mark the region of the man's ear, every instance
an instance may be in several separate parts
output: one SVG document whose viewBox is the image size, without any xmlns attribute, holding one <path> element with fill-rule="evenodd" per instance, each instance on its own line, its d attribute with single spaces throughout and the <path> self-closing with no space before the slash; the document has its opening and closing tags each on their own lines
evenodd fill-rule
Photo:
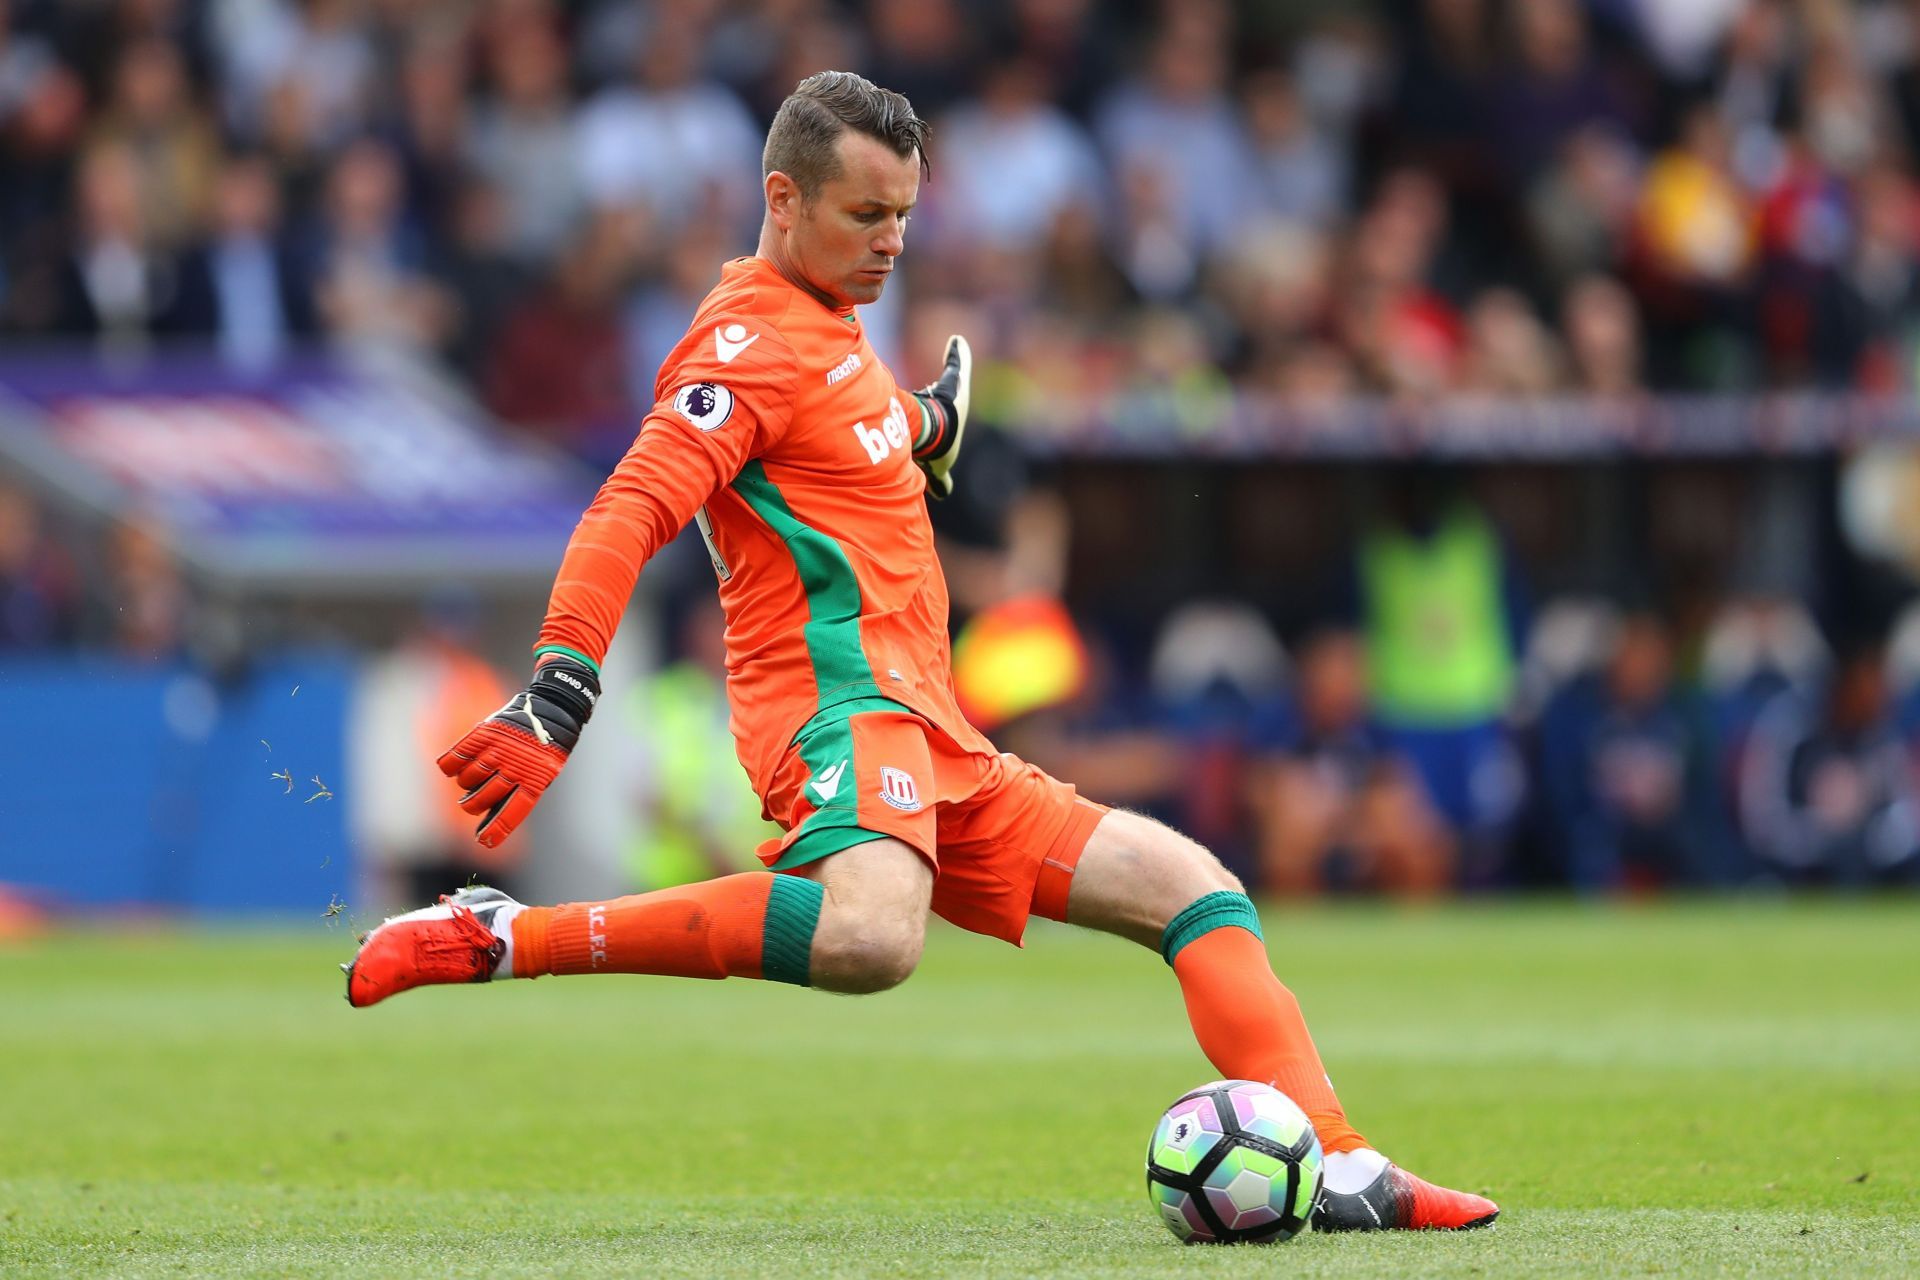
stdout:
<svg viewBox="0 0 1920 1280">
<path fill-rule="evenodd" d="M 797 183 L 786 174 L 776 170 L 765 175 L 764 184 L 767 208 L 776 227 L 783 233 L 789 231 L 799 215 L 803 198 Z"/>
</svg>

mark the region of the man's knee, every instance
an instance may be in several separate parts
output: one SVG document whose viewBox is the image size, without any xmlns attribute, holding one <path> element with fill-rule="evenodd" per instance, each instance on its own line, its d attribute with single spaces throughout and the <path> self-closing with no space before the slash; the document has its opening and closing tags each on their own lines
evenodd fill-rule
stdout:
<svg viewBox="0 0 1920 1280">
<path fill-rule="evenodd" d="M 933 871 L 919 854 L 900 841 L 889 838 L 861 844 L 833 856 L 804 872 L 824 883 L 825 903 L 811 946 L 809 981 L 811 986 L 844 994 L 866 994 L 891 989 L 911 975 L 921 957 Z"/>
<path fill-rule="evenodd" d="M 1082 855 L 1070 893 L 1068 919 L 1072 923 L 1120 934 L 1150 947 L 1159 946 L 1163 929 L 1182 911 L 1208 894 L 1222 892 L 1245 894 L 1241 881 L 1202 845 L 1151 818 L 1115 810 L 1102 819 Z"/>
<path fill-rule="evenodd" d="M 906 921 L 896 925 L 863 925 L 858 921 L 850 921 L 846 928 L 815 935 L 811 966 L 811 986 L 843 994 L 870 994 L 894 988 L 906 980 L 917 966 L 924 946 L 924 926 L 908 927 Z"/>
</svg>

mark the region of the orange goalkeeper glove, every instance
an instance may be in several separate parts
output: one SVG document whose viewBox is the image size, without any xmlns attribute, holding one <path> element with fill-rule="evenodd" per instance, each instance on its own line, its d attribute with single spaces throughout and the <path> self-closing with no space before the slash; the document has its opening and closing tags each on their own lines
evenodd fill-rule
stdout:
<svg viewBox="0 0 1920 1280">
<path fill-rule="evenodd" d="M 913 393 L 923 409 L 923 429 L 915 441 L 912 457 L 926 474 L 928 491 L 936 498 L 945 499 L 952 494 L 953 484 L 950 474 L 960 451 L 969 408 L 972 359 L 969 344 L 963 336 L 953 334 L 948 341 L 942 374 L 934 383 Z"/>
<path fill-rule="evenodd" d="M 467 790 L 458 803 L 463 811 L 481 817 L 476 833 L 480 845 L 498 847 L 526 817 L 563 766 L 592 713 L 600 692 L 597 675 L 590 665 L 570 657 L 552 654 L 543 659 L 526 689 L 460 739 L 437 760 L 439 769 Z"/>
</svg>

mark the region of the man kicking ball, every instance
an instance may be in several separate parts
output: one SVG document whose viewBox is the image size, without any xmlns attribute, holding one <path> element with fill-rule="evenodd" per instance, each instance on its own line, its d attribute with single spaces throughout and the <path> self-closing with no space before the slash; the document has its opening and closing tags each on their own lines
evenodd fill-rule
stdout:
<svg viewBox="0 0 1920 1280">
<path fill-rule="evenodd" d="M 825 72 L 803 81 L 777 112 L 763 151 L 766 214 L 756 255 L 731 261 L 661 370 L 642 430 L 580 521 L 558 572 L 527 688 L 440 757 L 485 845 L 495 846 L 522 821 L 565 762 L 599 700 L 599 668 L 642 566 L 692 518 L 706 539 L 727 618 L 728 688 L 739 755 L 781 836 L 758 850 L 768 869 L 602 902 L 527 907 L 492 889 L 469 888 L 376 927 L 347 968 L 348 1001 L 360 1008 L 420 985 L 587 973 L 759 978 L 847 993 L 880 992 L 907 979 L 921 956 L 928 913 L 1018 945 L 1030 914 L 1116 934 L 1161 952 L 1180 984 L 1198 1044 L 1223 1077 L 1270 1082 L 1311 1117 L 1328 1159 L 1317 1229 L 1464 1228 L 1491 1224 L 1499 1208 L 1486 1198 L 1436 1187 L 1389 1163 L 1346 1120 L 1292 993 L 1271 972 L 1255 910 L 1236 879 L 1199 845 L 1149 818 L 1096 805 L 1030 764 L 998 752 L 957 710 L 950 671 L 948 598 L 922 493 L 946 497 L 967 421 L 971 355 L 964 337 L 950 339 L 940 379 L 920 391 L 902 391 L 869 345 L 855 308 L 881 297 L 918 194 L 927 129 L 904 98 L 849 73 Z"/>
</svg>

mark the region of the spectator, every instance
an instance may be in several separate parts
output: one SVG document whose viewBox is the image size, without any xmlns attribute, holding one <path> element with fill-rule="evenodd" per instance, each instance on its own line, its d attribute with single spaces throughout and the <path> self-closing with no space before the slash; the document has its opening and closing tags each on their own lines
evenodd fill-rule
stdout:
<svg viewBox="0 0 1920 1280">
<path fill-rule="evenodd" d="M 1718 879 L 1708 853 L 1712 846 L 1691 820 L 1695 753 L 1692 730 L 1673 689 L 1671 640 L 1660 618 L 1638 611 L 1623 617 L 1604 670 L 1596 679 L 1572 681 L 1546 710 L 1542 723 L 1545 763 L 1543 783 L 1557 819 L 1557 842 L 1565 852 L 1564 877 L 1579 891 L 1594 892 L 1668 885 L 1708 887 Z"/>
<path fill-rule="evenodd" d="M 1589 42 L 1586 14 L 1576 0 L 1518 0 L 1513 9 L 1517 63 L 1502 79 L 1495 101 L 1496 141 L 1517 182 L 1523 185 L 1541 169 L 1564 138 L 1582 127 L 1600 125 L 1630 132 L 1630 114 Z"/>
<path fill-rule="evenodd" d="M 1742 331 L 1748 320 L 1741 300 L 1756 261 L 1756 221 L 1752 204 L 1732 170 L 1726 130 L 1710 108 L 1697 107 L 1685 117 L 1679 142 L 1655 158 L 1649 167 L 1639 201 L 1635 237 L 1640 294 L 1651 327 L 1649 348 L 1663 358 L 1650 372 L 1659 383 L 1711 387 L 1733 385 L 1751 377 L 1751 358 Z"/>
<path fill-rule="evenodd" d="M 46 535 L 39 505 L 28 491 L 0 480 L 0 651 L 36 650 L 70 644 L 75 640 L 80 611 L 78 570 L 66 548 Z"/>
<path fill-rule="evenodd" d="M 1715 106 L 1732 140 L 1735 165 L 1744 184 L 1751 189 L 1763 188 L 1779 158 L 1778 129 L 1795 98 L 1787 18 L 1780 0 L 1755 0 L 1740 7 L 1727 34 L 1723 62 L 1713 73 Z"/>
<path fill-rule="evenodd" d="M 1258 879 L 1256 850 L 1250 839 L 1252 809 L 1245 784 L 1270 725 L 1284 716 L 1287 656 L 1270 623 L 1253 607 L 1227 600 L 1202 600 L 1182 604 L 1169 615 L 1156 636 L 1148 673 L 1161 724 L 1179 743 L 1184 761 L 1182 784 L 1173 808 L 1194 838 L 1205 842 L 1229 867 L 1244 867 L 1252 878 Z"/>
<path fill-rule="evenodd" d="M 1640 156 L 1629 140 L 1614 131 L 1598 126 L 1579 129 L 1561 140 L 1557 158 L 1526 193 L 1526 218 L 1544 280 L 1550 285 L 1562 285 L 1582 275 L 1606 270 L 1619 261 L 1630 242 L 1642 173 Z"/>
<path fill-rule="evenodd" d="M 1559 347 L 1523 296 L 1511 289 L 1494 288 L 1479 295 L 1466 318 L 1468 335 L 1462 385 L 1465 390 L 1517 398 L 1538 397 L 1554 392 L 1562 381 L 1562 361 Z"/>
<path fill-rule="evenodd" d="M 1840 32 L 1816 41 L 1802 73 L 1800 84 L 1802 130 L 1811 149 L 1823 165 L 1843 175 L 1856 175 L 1887 148 L 1889 111 L 1848 46 L 1846 33 Z"/>
<path fill-rule="evenodd" d="M 484 375 L 485 401 L 494 412 L 610 469 L 631 442 L 637 423 L 628 389 L 620 300 L 633 266 L 639 219 L 637 212 L 610 210 L 596 214 L 585 234 L 569 246 L 546 285 L 506 319 Z"/>
<path fill-rule="evenodd" d="M 23 241 L 33 242 L 59 223 L 66 199 L 70 150 L 85 125 L 86 94 L 78 77 L 61 61 L 50 43 L 13 28 L 8 2 L 0 0 L 0 176 L 0 236 L 10 259 Z M 18 304 L 8 296 L 4 275 L 0 275 L 0 301 L 18 313 Z M 0 271 L 9 264 L 0 258 Z"/>
<path fill-rule="evenodd" d="M 1911 343 L 1915 323 L 1920 320 L 1920 236 L 1915 235 L 1920 213 L 1920 195 L 1911 176 L 1891 164 L 1876 164 L 1854 182 L 1857 234 L 1816 307 L 1814 359 L 1823 381 L 1836 386 L 1852 385 L 1883 393 L 1911 389 L 1914 375 L 1905 365 L 1912 358 Z"/>
<path fill-rule="evenodd" d="M 1434 805 L 1462 842 L 1461 872 L 1467 884 L 1486 886 L 1504 874 L 1507 845 L 1525 788 L 1520 763 L 1502 718 L 1514 694 L 1519 636 L 1524 632 L 1515 567 L 1487 517 L 1459 488 L 1457 477 L 1417 464 L 1389 477 L 1385 499 L 1361 540 L 1356 557 L 1357 615 L 1364 639 L 1371 704 L 1393 747 L 1413 762 Z"/>
<path fill-rule="evenodd" d="M 1095 0 L 1009 0 L 998 15 L 1005 27 L 986 42 L 987 49 L 1016 49 L 1043 68 L 1043 78 L 1053 100 L 1077 118 L 1088 118 L 1101 94 L 1118 78 L 1112 25 L 1095 12 Z"/>
<path fill-rule="evenodd" d="M 1225 54 L 1219 33 L 1206 25 L 1174 18 L 1150 47 L 1144 74 L 1125 83 L 1103 102 L 1097 116 L 1098 133 L 1120 182 L 1122 261 L 1136 286 L 1151 297 L 1170 298 L 1184 293 L 1195 280 L 1203 256 L 1231 242 L 1250 197 L 1242 187 L 1254 166 L 1244 133 L 1226 91 Z"/>
<path fill-rule="evenodd" d="M 1332 263 L 1328 238 L 1294 222 L 1263 222 L 1250 224 L 1243 242 L 1219 261 L 1214 292 L 1226 308 L 1242 343 L 1232 366 L 1239 378 L 1262 385 L 1303 341 L 1322 333 L 1331 307 Z"/>
<path fill-rule="evenodd" d="M 1755 248 L 1753 213 L 1743 189 L 1731 171 L 1728 138 L 1719 120 L 1708 110 L 1699 107 L 1687 115 L 1678 144 L 1657 156 L 1647 172 L 1640 202 L 1639 230 L 1656 272 L 1686 284 L 1729 285 L 1740 281 L 1751 265 Z"/>
<path fill-rule="evenodd" d="M 1773 699 L 1754 726 L 1752 746 L 1740 775 L 1739 812 L 1745 837 L 1768 871 L 1789 883 L 1852 887 L 1915 882 L 1920 869 L 1920 797 L 1916 797 L 1910 762 L 1893 724 L 1879 644 L 1863 641 L 1843 656 L 1823 697 L 1808 704 L 1785 694 Z"/>
<path fill-rule="evenodd" d="M 466 93 L 466 51 L 460 33 L 430 28 L 412 37 L 400 64 L 396 111 L 391 133 L 404 170 L 408 208 L 433 227 L 456 228 L 461 219 L 461 191 L 468 178 L 468 138 L 475 110 Z"/>
<path fill-rule="evenodd" d="M 720 266 L 737 248 L 719 227 L 691 228 L 674 243 L 662 273 L 649 277 L 626 301 L 623 315 L 630 402 L 636 406 L 651 405 L 656 400 L 656 376 L 673 349 L 684 338 L 699 304 L 718 280 Z"/>
<path fill-rule="evenodd" d="M 124 145 L 108 142 L 87 152 L 76 175 L 77 236 L 62 273 L 55 331 L 95 338 L 104 353 L 143 349 L 150 341 L 157 319 L 171 303 L 175 288 L 175 267 L 171 258 L 152 244 L 142 200 L 137 158 Z"/>
<path fill-rule="evenodd" d="M 274 167 L 286 206 L 309 215 L 324 202 L 331 157 L 321 136 L 304 87 L 291 78 L 276 85 L 268 95 L 258 125 L 262 148 Z"/>
<path fill-rule="evenodd" d="M 1415 896 L 1428 896 L 1447 888 L 1453 881 L 1454 843 L 1427 801 L 1420 783 L 1369 715 L 1362 645 L 1351 631 L 1325 631 L 1311 637 L 1301 650 L 1295 727 L 1283 735 L 1269 763 L 1253 774 L 1253 809 L 1257 823 L 1261 887 L 1287 895 L 1363 889 Z"/>
<path fill-rule="evenodd" d="M 1637 316 L 1630 295 L 1617 281 L 1593 275 L 1576 282 L 1563 301 L 1561 327 L 1567 336 L 1572 384 L 1579 391 L 1613 401 L 1641 391 L 1641 347 Z"/>
<path fill-rule="evenodd" d="M 157 249 L 172 249 L 182 245 L 204 218 L 216 170 L 219 143 L 214 131 L 191 100 L 182 57 L 175 47 L 157 39 L 142 39 L 127 46 L 114 65 L 112 99 L 90 133 L 88 146 L 120 148 L 133 162 L 137 174 L 138 196 L 147 238 Z"/>
<path fill-rule="evenodd" d="M 476 603 L 462 592 L 437 591 L 391 650 L 365 663 L 348 712 L 347 770 L 354 835 L 363 853 L 368 895 L 378 904 L 408 903 L 445 892 L 476 879 L 507 887 L 526 852 L 526 839 L 517 834 L 495 850 L 473 842 L 468 820 L 456 807 L 439 802 L 442 777 L 433 763 L 446 743 L 458 737 L 462 726 L 502 705 L 511 693 L 497 672 L 475 650 Z"/>
<path fill-rule="evenodd" d="M 688 23 L 663 16 L 641 51 L 631 81 L 603 89 L 583 109 L 578 120 L 578 162 L 588 198 L 599 207 L 639 204 L 665 235 L 675 233 L 697 220 L 757 231 L 760 211 L 760 133 L 738 98 L 721 84 L 699 78 L 698 32 Z"/>
<path fill-rule="evenodd" d="M 91 606 L 90 639 L 128 658 L 149 661 L 173 660 L 185 652 L 192 615 L 192 600 L 186 579 L 159 526 L 147 519 L 128 519 L 115 526 L 108 539 L 105 573 L 96 581 Z"/>
<path fill-rule="evenodd" d="M 1428 167 L 1449 187 L 1479 207 L 1491 207 L 1499 202 L 1498 182 L 1502 169 L 1488 142 L 1494 136 L 1492 97 L 1499 79 L 1494 53 L 1499 44 L 1486 0 L 1419 0 L 1417 14 L 1402 33 L 1399 64 L 1388 113 L 1395 129 L 1398 158 Z"/>
<path fill-rule="evenodd" d="M 1388 175 L 1351 237 L 1335 323 L 1337 332 L 1377 390 L 1422 394 L 1448 387 L 1457 379 L 1465 338 L 1463 322 L 1451 303 L 1428 283 L 1446 225 L 1445 199 L 1431 175 L 1409 168 Z"/>
<path fill-rule="evenodd" d="M 223 68 L 227 124 L 243 138 L 255 139 L 257 127 L 271 116 L 273 99 L 296 99 L 318 142 L 325 147 L 340 146 L 364 126 L 374 98 L 375 52 L 357 0 L 262 0 L 253 4 L 220 5 L 214 25 L 218 53 Z"/>
<path fill-rule="evenodd" d="M 265 159 L 242 153 L 227 159 L 217 179 L 211 234 L 181 258 L 178 291 L 164 320 L 167 332 L 211 340 L 227 362 L 252 369 L 269 365 L 289 347 L 317 332 L 317 319 L 310 287 L 283 246 L 280 196 Z"/>
<path fill-rule="evenodd" d="M 585 202 L 575 163 L 575 125 L 567 92 L 565 47 L 547 23 L 534 20 L 506 30 L 487 49 L 491 88 L 472 120 L 469 144 L 472 164 L 505 199 L 509 245 L 522 262 L 537 263 L 552 259 L 580 219 Z"/>
<path fill-rule="evenodd" d="M 434 262 L 434 275 L 449 299 L 451 312 L 442 347 L 443 356 L 468 380 L 479 385 L 503 325 L 530 289 L 535 277 L 511 250 L 505 201 L 498 189 L 484 179 L 469 176 L 455 195 L 448 239 Z"/>
<path fill-rule="evenodd" d="M 862 29 L 834 10 L 802 3 L 787 28 L 764 74 L 743 91 L 755 119 L 769 120 L 797 83 L 824 67 L 860 66 L 866 54 Z"/>
<path fill-rule="evenodd" d="M 780 831 L 761 815 L 760 804 L 736 756 L 724 688 L 726 674 L 725 621 L 715 597 L 710 592 L 691 605 L 678 630 L 674 659 L 632 687 L 622 703 L 644 755 L 643 768 L 633 782 L 638 821 L 627 848 L 629 871 L 636 890 L 663 888 L 759 867 L 752 850 Z"/>
<path fill-rule="evenodd" d="M 1061 207 L 1048 231 L 1038 266 L 1038 294 L 1054 313 L 1071 321 L 1082 334 L 1105 333 L 1138 301 L 1138 296 L 1113 256 L 1104 237 L 1097 212 L 1085 202 L 1075 201 Z"/>
<path fill-rule="evenodd" d="M 323 220 L 315 233 L 309 270 L 314 275 L 319 311 L 329 331 L 341 339 L 373 343 L 397 341 L 407 347 L 424 348 L 436 343 L 446 330 L 449 314 L 448 300 L 426 274 L 428 262 L 424 239 L 406 219 L 398 160 L 389 144 L 365 137 L 344 149 L 328 174 Z"/>
<path fill-rule="evenodd" d="M 1242 104 L 1254 156 L 1256 195 L 1253 206 L 1280 220 L 1327 228 L 1346 212 L 1349 177 L 1346 152 L 1316 128 L 1303 106 L 1291 78 L 1276 70 L 1251 76 L 1242 90 Z"/>
<path fill-rule="evenodd" d="M 960 106 L 937 127 L 936 144 L 940 175 L 927 192 L 940 211 L 937 240 L 942 252 L 964 252 L 976 245 L 1001 250 L 1032 251 L 1040 245 L 1068 207 L 1099 208 L 1105 180 L 1090 140 L 1078 124 L 1045 100 L 1039 66 L 1014 59 L 987 70 L 979 99 Z"/>
<path fill-rule="evenodd" d="M 974 31 L 956 0 L 866 0 L 865 13 L 872 41 L 866 74 L 875 81 L 904 94 L 923 118 L 936 119 L 968 93 L 977 78 L 971 60 Z"/>
<path fill-rule="evenodd" d="M 1112 428 L 1119 432 L 1146 432 L 1169 425 L 1190 439 L 1203 438 L 1224 429 L 1232 409 L 1233 393 L 1229 381 L 1207 351 L 1204 333 L 1187 313 L 1171 308 L 1146 308 L 1134 317 L 1127 392 L 1115 411 Z"/>
</svg>

